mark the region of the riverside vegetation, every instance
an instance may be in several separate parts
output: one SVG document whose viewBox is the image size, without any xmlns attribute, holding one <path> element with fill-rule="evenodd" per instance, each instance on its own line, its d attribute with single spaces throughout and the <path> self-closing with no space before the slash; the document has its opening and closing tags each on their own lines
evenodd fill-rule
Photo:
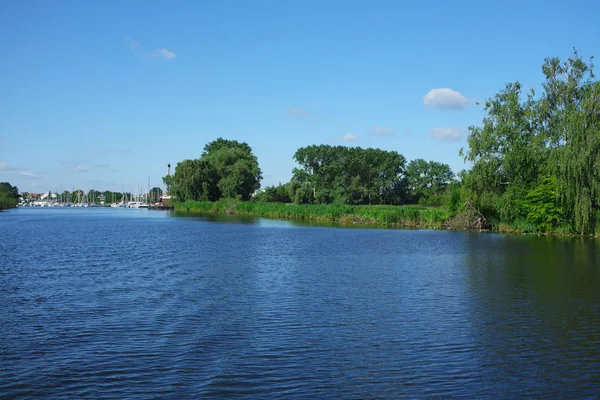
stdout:
<svg viewBox="0 0 600 400">
<path fill-rule="evenodd" d="M 595 78 L 592 58 L 586 61 L 575 51 L 565 62 L 555 57 L 544 60 L 542 71 L 545 77 L 539 95 L 532 89 L 527 92 L 519 81 L 511 82 L 484 103 L 485 117 L 479 126 L 471 126 L 466 148 L 461 149 L 460 155 L 473 166 L 455 175 L 446 164 L 419 159 L 408 162 L 399 152 L 355 147 L 316 145 L 301 148 L 293 155 L 297 164 L 290 182 L 266 188 L 252 195 L 260 186 L 261 172 L 256 158 L 247 144 L 220 138 L 208 144 L 200 159 L 179 162 L 173 176 L 165 177 L 165 182 L 177 201 L 176 210 L 245 214 L 281 218 L 308 219 L 424 227 L 446 227 L 460 229 L 493 229 L 506 232 L 555 233 L 586 235 L 600 235 L 600 82 Z"/>
<path fill-rule="evenodd" d="M 281 219 L 289 219 L 301 221 L 333 222 L 345 224 L 383 225 L 410 228 L 424 228 L 437 229 L 444 228 L 448 218 L 447 212 L 440 208 L 428 208 L 414 205 L 398 206 L 372 205 L 357 206 L 341 204 L 287 204 L 274 202 L 270 203 L 264 202 L 243 202 L 232 199 L 225 199 L 214 202 L 189 201 L 176 203 L 176 210 L 191 212 L 224 214 L 245 215 Z"/>
<path fill-rule="evenodd" d="M 0 182 L 0 211 L 7 209 L 16 207 L 19 199 L 19 195 L 18 188 L 14 186 L 7 182 Z"/>
</svg>

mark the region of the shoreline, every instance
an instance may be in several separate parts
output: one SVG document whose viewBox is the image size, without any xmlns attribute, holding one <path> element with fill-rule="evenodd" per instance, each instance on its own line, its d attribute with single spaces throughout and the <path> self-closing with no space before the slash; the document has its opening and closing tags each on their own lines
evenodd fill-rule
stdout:
<svg viewBox="0 0 600 400">
<path fill-rule="evenodd" d="M 242 216 L 311 223 L 334 224 L 344 227 L 365 227 L 399 229 L 417 229 L 444 230 L 462 232 L 497 233 L 508 235 L 583 238 L 598 238 L 598 234 L 590 235 L 584 235 L 558 231 L 536 232 L 530 232 L 511 227 L 505 224 L 499 224 L 499 228 L 484 228 L 472 226 L 462 226 L 456 225 L 457 216 L 450 216 L 444 209 L 411 205 L 390 206 L 386 205 L 361 205 L 357 206 L 329 204 L 325 205 L 246 202 L 228 199 L 214 202 L 194 201 L 175 203 L 173 208 L 175 212 L 179 212 L 202 215 Z"/>
<path fill-rule="evenodd" d="M 175 212 L 184 212 L 202 214 L 248 216 L 304 222 L 337 223 L 348 226 L 366 226 L 400 228 L 445 229 L 444 223 L 448 216 L 443 210 L 418 206 L 383 206 L 373 205 L 369 206 L 327 205 L 303 205 L 276 203 L 241 202 L 233 200 L 221 200 L 216 202 L 202 202 L 192 201 L 175 204 L 174 208 Z"/>
</svg>

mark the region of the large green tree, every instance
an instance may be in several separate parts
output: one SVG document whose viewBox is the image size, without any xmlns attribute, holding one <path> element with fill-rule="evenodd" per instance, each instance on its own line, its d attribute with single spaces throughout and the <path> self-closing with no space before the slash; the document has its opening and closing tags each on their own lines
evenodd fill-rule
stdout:
<svg viewBox="0 0 600 400">
<path fill-rule="evenodd" d="M 248 200 L 259 187 L 262 178 L 257 159 L 249 145 L 246 143 L 219 138 L 205 145 L 204 151 L 199 159 L 185 160 L 177 164 L 174 175 L 170 178 L 163 179 L 169 186 L 170 194 L 174 195 L 179 201 L 192 200 L 214 201 L 223 197 L 230 198 L 238 198 L 242 200 Z"/>
<path fill-rule="evenodd" d="M 407 186 L 411 202 L 418 202 L 422 199 L 429 199 L 435 196 L 439 196 L 443 194 L 447 187 L 452 181 L 454 175 L 449 166 L 440 162 L 430 161 L 428 162 L 423 159 L 414 159 L 407 165 L 406 172 Z"/>
<path fill-rule="evenodd" d="M 294 156 L 295 161 L 300 165 L 293 170 L 293 179 L 295 186 L 294 201 L 298 203 L 307 203 L 384 204 L 397 204 L 403 201 L 404 188 L 403 184 L 405 159 L 402 155 L 396 152 L 370 148 L 366 149 L 355 147 L 320 145 L 314 145 L 298 149 Z"/>
</svg>

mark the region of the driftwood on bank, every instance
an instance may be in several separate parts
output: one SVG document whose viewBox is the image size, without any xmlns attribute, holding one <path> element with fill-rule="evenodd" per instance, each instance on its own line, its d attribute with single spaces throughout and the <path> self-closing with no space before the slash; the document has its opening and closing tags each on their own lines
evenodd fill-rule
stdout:
<svg viewBox="0 0 600 400">
<path fill-rule="evenodd" d="M 477 210 L 470 199 L 465 202 L 463 209 L 464 210 L 448 220 L 445 224 L 447 228 L 459 230 L 490 230 L 492 226 L 490 222 Z"/>
</svg>

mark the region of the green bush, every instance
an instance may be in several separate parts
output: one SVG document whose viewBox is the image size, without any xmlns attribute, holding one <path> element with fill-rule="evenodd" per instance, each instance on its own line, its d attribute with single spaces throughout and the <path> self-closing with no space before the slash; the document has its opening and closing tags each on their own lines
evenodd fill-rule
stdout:
<svg viewBox="0 0 600 400">
<path fill-rule="evenodd" d="M 541 230 L 547 231 L 560 223 L 563 212 L 558 203 L 558 198 L 556 188 L 556 177 L 543 177 L 541 184 L 526 193 L 524 200 L 519 203 L 526 214 L 527 220 L 534 224 Z"/>
</svg>

